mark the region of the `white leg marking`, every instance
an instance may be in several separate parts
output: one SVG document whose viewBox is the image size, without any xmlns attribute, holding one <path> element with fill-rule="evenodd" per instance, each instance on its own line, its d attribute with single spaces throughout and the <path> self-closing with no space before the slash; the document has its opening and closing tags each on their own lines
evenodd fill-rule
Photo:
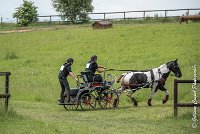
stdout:
<svg viewBox="0 0 200 134">
<path fill-rule="evenodd" d="M 158 84 L 157 82 L 154 82 L 152 88 L 152 92 L 150 94 L 149 99 L 153 99 L 151 98 L 155 95 L 155 91 Z"/>
</svg>

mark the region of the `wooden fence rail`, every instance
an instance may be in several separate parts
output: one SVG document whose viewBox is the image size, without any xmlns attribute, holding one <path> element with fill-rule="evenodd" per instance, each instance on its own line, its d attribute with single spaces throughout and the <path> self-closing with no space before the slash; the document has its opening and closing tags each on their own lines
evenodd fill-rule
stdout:
<svg viewBox="0 0 200 134">
<path fill-rule="evenodd" d="M 200 13 L 200 8 L 191 8 L 187 9 L 178 9 L 160 10 L 148 10 L 136 11 L 132 11 L 114 12 L 109 12 L 93 13 L 89 13 L 90 19 L 91 21 L 102 20 L 108 20 L 120 19 L 124 20 L 129 19 L 138 19 L 155 18 L 153 17 L 160 18 L 166 18 L 173 17 L 182 16 L 182 14 L 180 15 L 168 15 L 169 12 L 175 12 L 184 11 L 185 15 L 191 15 L 192 10 L 193 11 L 198 11 L 196 12 Z M 48 23 L 54 22 L 58 22 L 58 20 L 54 20 L 54 18 L 60 18 L 63 16 L 59 15 L 48 15 L 46 16 L 37 16 L 38 19 L 39 17 L 39 22 L 50 22 Z M 164 16 L 157 16 L 151 17 L 147 14 L 150 13 L 155 13 L 154 15 L 159 12 L 164 13 Z M 131 13 L 139 13 L 143 14 L 138 17 L 139 16 L 135 16 L 127 17 L 129 16 L 127 15 Z M 113 17 L 109 17 L 109 15 L 120 15 L 120 13 L 122 17 L 116 17 L 118 18 Z M 1 22 L 0 24 L 3 24 L 4 20 L 3 21 L 3 17 L 1 17 Z M 93 17 L 96 15 L 101 16 L 99 17 Z M 68 20 L 61 20 L 66 22 Z M 16 22 L 18 21 L 16 18 Z M 80 21 L 82 21 L 81 19 Z"/>
<path fill-rule="evenodd" d="M 95 15 L 99 15 L 103 17 L 99 18 L 90 17 L 92 21 L 98 20 L 102 20 L 111 19 L 109 20 L 116 19 L 140 19 L 151 18 L 155 18 L 153 17 L 148 16 L 148 13 L 153 13 L 162 12 L 164 13 L 164 17 L 162 16 L 157 16 L 157 18 L 162 18 L 177 17 L 177 15 L 173 15 L 173 16 L 168 15 L 167 16 L 168 12 L 172 12 L 185 11 L 186 13 L 186 15 L 190 15 L 190 12 L 193 11 L 199 11 L 200 13 L 200 8 L 194 8 L 190 9 L 178 9 L 162 10 L 148 10 L 136 11 L 132 11 L 116 12 L 110 12 L 94 13 L 96 12 L 92 13 L 89 13 L 89 16 Z M 50 15 L 48 16 L 38 16 L 38 18 L 49 18 L 49 22 L 53 22 L 52 19 L 52 18 L 57 17 L 61 17 L 61 15 Z M 126 17 L 128 16 L 126 15 L 131 13 L 142 13 L 143 15 L 139 17 L 133 17 L 135 16 L 130 17 Z M 118 14 L 122 14 L 123 17 L 113 18 L 115 17 L 109 18 L 106 16 L 110 15 L 120 15 Z M 183 16 L 181 15 L 183 14 L 179 15 L 179 16 Z"/>
<path fill-rule="evenodd" d="M 177 117 L 178 115 L 178 107 L 192 107 L 197 106 L 195 107 L 200 107 L 200 106 L 199 102 L 198 104 L 190 103 L 178 103 L 178 83 L 194 83 L 194 80 L 179 80 L 175 79 L 174 82 L 174 117 Z M 196 83 L 200 83 L 200 80 L 197 80 Z"/>
</svg>

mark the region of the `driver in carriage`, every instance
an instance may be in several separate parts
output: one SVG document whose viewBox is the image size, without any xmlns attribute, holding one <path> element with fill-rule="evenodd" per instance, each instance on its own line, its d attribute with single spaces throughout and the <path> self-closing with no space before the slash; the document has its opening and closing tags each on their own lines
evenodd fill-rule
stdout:
<svg viewBox="0 0 200 134">
<path fill-rule="evenodd" d="M 95 78 L 91 81 L 96 82 L 102 82 L 103 80 L 101 75 L 99 74 L 95 74 L 96 70 L 98 73 L 106 72 L 105 71 L 106 68 L 97 64 L 97 56 L 95 55 L 93 55 L 90 60 L 86 65 L 86 67 L 85 71 L 87 72 L 91 72 L 93 74 L 93 78 Z"/>
</svg>

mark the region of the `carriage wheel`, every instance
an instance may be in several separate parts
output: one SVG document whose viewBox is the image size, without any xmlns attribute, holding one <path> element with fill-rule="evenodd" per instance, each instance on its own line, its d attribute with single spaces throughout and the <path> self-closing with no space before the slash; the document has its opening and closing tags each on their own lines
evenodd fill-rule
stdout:
<svg viewBox="0 0 200 134">
<path fill-rule="evenodd" d="M 63 105 L 66 110 L 71 110 L 75 109 L 74 106 L 76 105 L 72 104 L 65 104 L 67 105 Z"/>
<path fill-rule="evenodd" d="M 76 104 L 78 103 L 72 101 L 71 96 L 70 99 L 70 103 L 63 104 L 63 105 L 66 110 L 71 110 L 78 109 L 79 105 L 80 104 Z M 63 98 L 66 99 L 66 96 Z"/>
<path fill-rule="evenodd" d="M 112 90 L 104 90 L 99 96 L 99 101 L 98 101 L 100 106 L 102 109 L 111 108 L 117 108 L 119 103 L 119 97 L 117 93 Z"/>
<path fill-rule="evenodd" d="M 95 109 L 96 107 L 96 100 L 93 94 L 89 93 L 84 93 L 80 98 L 79 102 L 80 104 L 81 109 L 84 110 Z"/>
<path fill-rule="evenodd" d="M 71 110 L 78 109 L 79 105 L 77 104 L 65 104 L 67 105 L 63 105 L 66 110 Z"/>
</svg>

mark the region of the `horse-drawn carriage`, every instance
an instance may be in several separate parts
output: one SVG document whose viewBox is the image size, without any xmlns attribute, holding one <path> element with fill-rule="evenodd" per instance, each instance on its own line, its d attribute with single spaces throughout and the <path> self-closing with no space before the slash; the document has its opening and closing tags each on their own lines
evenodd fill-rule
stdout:
<svg viewBox="0 0 200 134">
<path fill-rule="evenodd" d="M 70 102 L 68 103 L 61 103 L 58 105 L 63 105 L 66 110 L 74 109 L 78 109 L 79 107 L 83 110 L 95 109 L 98 105 L 103 109 L 108 108 L 115 108 L 118 106 L 119 100 L 118 94 L 116 92 L 112 87 L 116 80 L 115 76 L 111 74 L 107 74 L 107 76 L 102 80 L 94 80 L 99 78 L 99 75 L 94 75 L 90 72 L 81 72 L 81 74 L 77 76 L 78 78 L 77 87 L 75 88 L 71 88 L 70 91 Z"/>
<path fill-rule="evenodd" d="M 165 86 L 165 82 L 172 71 L 176 77 L 180 78 L 182 75 L 182 73 L 176 59 L 175 61 L 171 61 L 165 64 L 162 64 L 160 67 L 149 70 L 142 71 L 132 70 L 122 75 L 121 80 L 121 87 L 117 89 L 113 89 L 112 87 L 116 80 L 115 76 L 111 74 L 108 74 L 106 78 L 97 82 L 95 80 L 98 75 L 94 75 L 89 72 L 81 72 L 81 75 L 78 75 L 78 84 L 77 88 L 73 89 L 71 89 L 70 94 L 70 103 L 64 103 L 59 105 L 64 105 L 65 109 L 76 109 L 80 106 L 82 110 L 91 109 L 92 109 L 96 108 L 97 104 L 98 103 L 101 108 L 117 108 L 118 106 L 119 101 L 119 97 L 124 91 L 128 89 L 128 91 L 129 91 L 127 95 L 131 100 L 136 107 L 137 105 L 137 101 L 133 95 L 134 92 L 142 88 L 151 88 L 151 92 L 147 103 L 150 106 L 152 106 L 151 102 L 152 98 L 158 90 L 159 89 L 164 92 L 166 93 L 165 97 L 162 102 L 163 104 L 167 102 L 169 97 L 169 93 L 168 90 L 163 86 Z M 82 78 L 83 82 L 79 82 Z M 118 70 L 121 71 L 126 71 L 124 70 Z"/>
</svg>

